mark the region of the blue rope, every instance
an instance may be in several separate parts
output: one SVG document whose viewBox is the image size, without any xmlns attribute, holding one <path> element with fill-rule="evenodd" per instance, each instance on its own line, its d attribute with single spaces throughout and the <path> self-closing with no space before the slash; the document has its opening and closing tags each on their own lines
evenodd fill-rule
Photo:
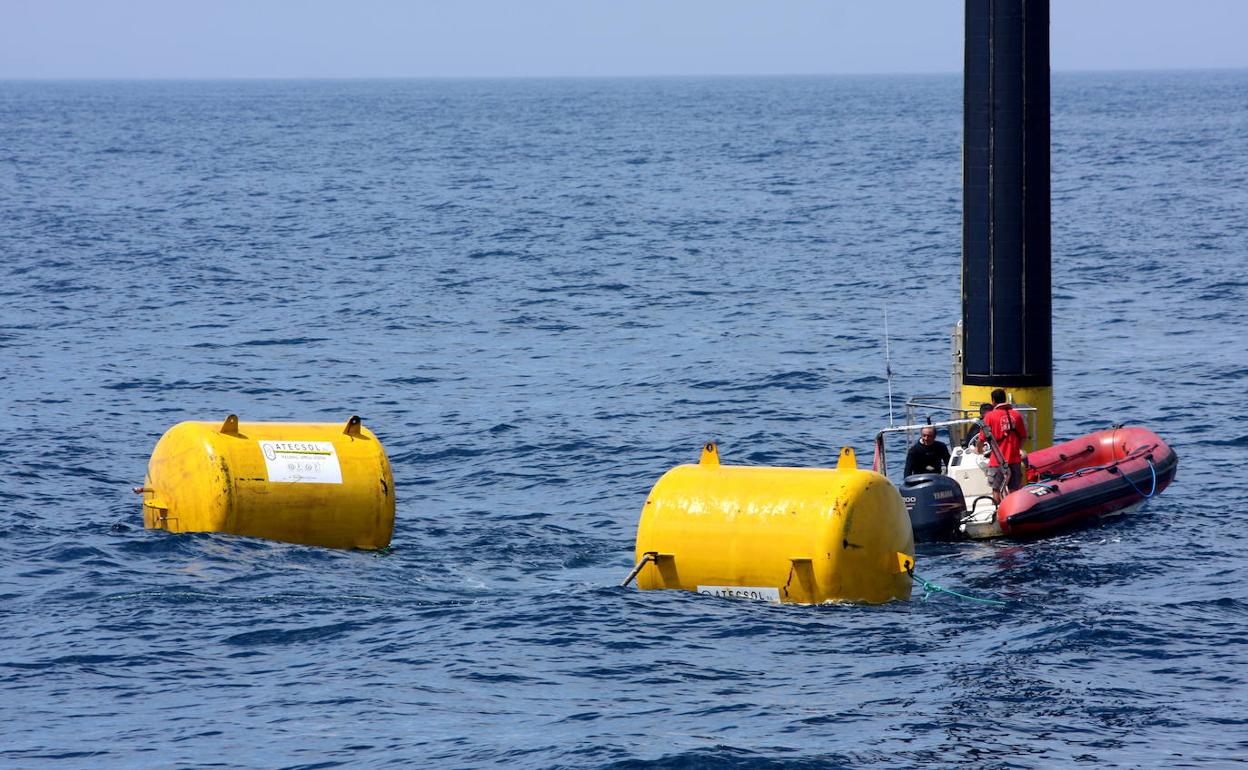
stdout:
<svg viewBox="0 0 1248 770">
<path fill-rule="evenodd" d="M 1152 487 L 1149 493 L 1146 494 L 1130 479 L 1128 474 L 1124 473 L 1122 475 L 1136 492 L 1146 499 L 1153 497 L 1157 490 L 1157 477 L 1155 467 L 1151 460 L 1147 460 L 1152 476 Z"/>
<path fill-rule="evenodd" d="M 944 588 L 918 576 L 912 568 L 908 572 L 912 579 L 920 584 L 924 590 L 923 600 L 926 601 L 933 592 L 940 592 L 949 594 L 963 599 L 986 604 L 1004 606 L 1008 603 L 1000 600 L 980 598 L 972 596 L 948 589 Z"/>
</svg>

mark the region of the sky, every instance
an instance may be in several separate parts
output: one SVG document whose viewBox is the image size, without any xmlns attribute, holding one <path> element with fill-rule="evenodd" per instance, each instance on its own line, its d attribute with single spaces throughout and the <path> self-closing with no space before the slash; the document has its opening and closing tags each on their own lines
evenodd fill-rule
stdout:
<svg viewBox="0 0 1248 770">
<path fill-rule="evenodd" d="M 0 79 L 165 78 L 316 78 L 925 73 L 956 73 L 962 69 L 963 0 L 0 0 Z M 1051 0 L 1051 63 L 1055 71 L 1248 68 L 1248 2 L 1241 0 Z"/>
</svg>

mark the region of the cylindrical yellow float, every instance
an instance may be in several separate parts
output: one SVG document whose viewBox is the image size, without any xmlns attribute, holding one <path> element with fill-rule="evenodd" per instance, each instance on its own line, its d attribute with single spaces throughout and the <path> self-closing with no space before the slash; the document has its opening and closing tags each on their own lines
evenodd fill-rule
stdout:
<svg viewBox="0 0 1248 770">
<path fill-rule="evenodd" d="M 381 442 L 353 416 L 344 424 L 312 423 L 241 423 L 231 414 L 223 424 L 184 421 L 167 430 L 153 451 L 142 491 L 144 526 L 178 532 L 220 532 L 324 547 L 374 549 L 387 547 L 392 535 L 395 511 L 393 476 Z"/>
<path fill-rule="evenodd" d="M 654 486 L 642 511 L 636 544 L 638 586 L 643 589 L 682 589 L 711 595 L 759 599 L 773 602 L 818 603 L 833 601 L 878 603 L 910 597 L 914 550 L 910 521 L 899 492 L 887 478 L 872 471 L 858 470 L 852 449 L 844 448 L 836 469 L 721 466 L 714 443 L 706 445 L 699 465 L 681 465 L 667 472 Z"/>
</svg>

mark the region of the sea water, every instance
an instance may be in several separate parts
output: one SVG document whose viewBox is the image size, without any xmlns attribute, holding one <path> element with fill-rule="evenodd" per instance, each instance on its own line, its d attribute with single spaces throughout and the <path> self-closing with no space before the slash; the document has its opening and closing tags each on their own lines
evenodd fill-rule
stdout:
<svg viewBox="0 0 1248 770">
<path fill-rule="evenodd" d="M 715 439 L 726 464 L 830 465 L 843 445 L 865 455 L 890 414 L 883 319 L 888 315 L 895 415 L 908 398 L 948 393 L 951 327 L 960 318 L 961 84 L 959 76 L 561 80 L 0 83 L 0 766 L 19 768 L 825 768 L 1225 767 L 1248 757 L 1248 577 L 1243 553 L 1248 457 L 1248 72 L 1054 75 L 1052 129 L 1054 391 L 1059 439 L 1128 421 L 1155 429 L 1181 456 L 1176 484 L 1136 514 L 1048 539 L 920 546 L 919 575 L 966 594 L 1007 600 L 1004 608 L 939 594 L 881 606 L 781 606 L 616 587 L 630 568 L 638 512 L 657 477 Z M 220 535 L 144 531 L 135 494 L 156 438 L 182 419 L 219 420 L 234 412 L 243 420 L 344 421 L 355 413 L 382 438 L 394 468 L 398 506 L 392 554 L 341 552 Z"/>
</svg>

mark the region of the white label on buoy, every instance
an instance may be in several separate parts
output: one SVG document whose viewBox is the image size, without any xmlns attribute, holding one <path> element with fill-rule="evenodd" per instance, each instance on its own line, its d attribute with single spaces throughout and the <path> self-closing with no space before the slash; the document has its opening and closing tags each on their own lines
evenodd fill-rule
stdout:
<svg viewBox="0 0 1248 770">
<path fill-rule="evenodd" d="M 705 586 L 699 585 L 696 590 L 700 594 L 726 598 L 745 599 L 775 603 L 781 603 L 779 588 L 763 587 L 723 586 Z"/>
<path fill-rule="evenodd" d="M 295 441 L 258 441 L 266 463 L 269 482 L 318 483 L 341 484 L 342 480 L 340 467 L 333 444 L 329 442 Z"/>
</svg>

